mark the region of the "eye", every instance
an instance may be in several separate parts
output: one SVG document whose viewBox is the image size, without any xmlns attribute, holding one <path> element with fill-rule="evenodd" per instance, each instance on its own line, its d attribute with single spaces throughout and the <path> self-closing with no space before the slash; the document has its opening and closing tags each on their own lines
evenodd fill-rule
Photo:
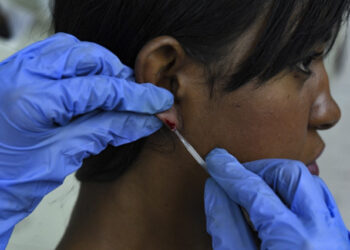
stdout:
<svg viewBox="0 0 350 250">
<path fill-rule="evenodd" d="M 309 67 L 310 67 L 311 64 L 314 59 L 311 55 L 310 57 L 309 57 L 302 61 L 296 64 L 297 69 L 301 71 L 303 73 L 307 75 L 311 75 L 312 72 Z"/>
<path fill-rule="evenodd" d="M 311 75 L 312 73 L 311 69 L 310 71 L 310 66 L 313 61 L 318 59 L 322 57 L 323 57 L 323 52 L 319 52 L 321 53 L 315 53 L 310 56 L 306 57 L 305 59 L 300 62 L 299 62 L 295 65 L 297 69 L 298 70 L 307 75 Z"/>
</svg>

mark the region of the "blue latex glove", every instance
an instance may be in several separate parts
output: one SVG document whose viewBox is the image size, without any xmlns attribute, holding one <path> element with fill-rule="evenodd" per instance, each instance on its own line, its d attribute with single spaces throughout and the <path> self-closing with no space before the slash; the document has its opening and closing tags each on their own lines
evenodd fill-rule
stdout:
<svg viewBox="0 0 350 250">
<path fill-rule="evenodd" d="M 110 144 L 116 146 L 128 143 L 149 135 L 161 128 L 163 124 L 153 114 L 170 109 L 173 104 L 173 97 L 170 92 L 150 84 L 138 84 L 134 82 L 133 71 L 122 64 L 118 58 L 106 49 L 96 44 L 80 41 L 72 36 L 60 33 L 30 46 L 12 56 L 0 64 L 0 227 L 0 249 L 4 249 L 15 224 L 32 212 L 45 195 L 60 185 L 66 176 L 77 170 L 82 164 L 83 159 L 92 154 L 98 154 Z M 85 114 L 72 122 L 71 118 Z"/>
<path fill-rule="evenodd" d="M 253 224 L 262 242 L 261 249 L 294 249 L 328 249 L 350 249 L 350 238 L 349 233 L 344 224 L 335 202 L 325 183 L 318 176 L 312 176 L 304 164 L 298 161 L 275 159 L 262 160 L 241 164 L 231 155 L 223 149 L 215 149 L 206 158 L 208 169 L 212 178 L 208 179 L 205 189 L 205 209 L 207 217 L 207 230 L 213 239 L 213 246 L 214 250 L 249 249 L 257 249 L 252 237 L 243 219 L 237 204 L 246 209 Z"/>
</svg>

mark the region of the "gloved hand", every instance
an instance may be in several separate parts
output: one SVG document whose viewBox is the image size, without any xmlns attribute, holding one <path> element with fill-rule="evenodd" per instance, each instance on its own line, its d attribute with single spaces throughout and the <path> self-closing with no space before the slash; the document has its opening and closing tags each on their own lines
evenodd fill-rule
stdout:
<svg viewBox="0 0 350 250">
<path fill-rule="evenodd" d="M 241 164 L 231 155 L 223 149 L 215 149 L 206 158 L 208 170 L 212 178 L 208 179 L 205 188 L 205 210 L 207 217 L 207 230 L 212 236 L 214 250 L 251 249 L 257 249 L 250 232 L 237 205 L 245 208 L 249 215 L 250 219 L 258 233 L 261 241 L 261 249 L 281 249 L 285 250 L 292 249 L 315 249 L 319 250 L 342 249 L 350 249 L 350 236 L 343 222 L 333 197 L 325 184 L 319 177 L 311 175 L 304 164 L 298 161 L 275 159 L 262 160 Z"/>
<path fill-rule="evenodd" d="M 30 46 L 0 63 L 0 249 L 4 249 L 15 224 L 31 213 L 45 195 L 60 185 L 66 176 L 77 170 L 82 164 L 83 159 L 92 154 L 98 154 L 110 144 L 116 146 L 128 143 L 149 135 L 161 128 L 163 123 L 152 114 L 170 109 L 173 104 L 173 97 L 170 92 L 150 84 L 138 84 L 134 82 L 133 71 L 122 64 L 118 58 L 106 49 L 96 44 L 80 41 L 72 36 L 61 33 Z M 71 122 L 70 119 L 78 115 L 83 115 Z"/>
</svg>

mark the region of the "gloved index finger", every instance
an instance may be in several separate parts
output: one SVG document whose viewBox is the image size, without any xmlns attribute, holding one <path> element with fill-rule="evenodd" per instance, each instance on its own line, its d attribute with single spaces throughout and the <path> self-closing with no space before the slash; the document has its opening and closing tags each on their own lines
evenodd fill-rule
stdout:
<svg viewBox="0 0 350 250">
<path fill-rule="evenodd" d="M 45 97 L 45 106 L 42 113 L 46 114 L 48 121 L 54 121 L 61 125 L 66 124 L 72 117 L 90 112 L 97 109 L 102 109 L 108 111 L 125 111 L 153 115 L 167 110 L 172 107 L 174 100 L 173 95 L 165 89 L 157 87 L 151 83 L 143 84 L 138 84 L 134 82 L 118 78 L 106 76 L 92 76 L 88 77 L 80 77 L 62 80 L 53 84 L 47 84 L 44 92 L 46 96 L 31 95 L 31 102 L 37 102 L 38 107 Z"/>
<path fill-rule="evenodd" d="M 288 209 L 274 192 L 260 177 L 246 169 L 231 155 L 226 150 L 220 149 L 214 149 L 206 158 L 206 160 L 209 173 L 215 180 L 225 191 L 232 200 L 246 209 L 249 214 L 250 218 L 257 230 L 265 226 L 265 223 L 284 223 L 288 224 L 290 220 L 297 220 L 296 216 Z"/>
</svg>

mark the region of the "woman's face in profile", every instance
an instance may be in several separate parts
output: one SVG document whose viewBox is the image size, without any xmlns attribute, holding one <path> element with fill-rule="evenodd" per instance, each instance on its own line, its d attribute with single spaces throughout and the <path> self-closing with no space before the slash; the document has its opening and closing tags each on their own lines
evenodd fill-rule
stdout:
<svg viewBox="0 0 350 250">
<path fill-rule="evenodd" d="M 225 148 L 242 162 L 251 161 L 266 158 L 285 158 L 299 160 L 308 165 L 314 162 L 324 149 L 324 143 L 316 130 L 331 128 L 340 118 L 340 109 L 333 99 L 330 93 L 328 77 L 322 57 L 311 62 L 308 67 L 311 72 L 310 76 L 301 70 L 285 71 L 259 86 L 253 82 L 249 83 L 234 91 L 215 95 L 210 99 L 207 92 L 204 88 L 194 84 L 193 89 L 189 91 L 181 112 L 183 117 L 186 136 L 201 153 L 205 154 L 215 147 Z"/>
</svg>

